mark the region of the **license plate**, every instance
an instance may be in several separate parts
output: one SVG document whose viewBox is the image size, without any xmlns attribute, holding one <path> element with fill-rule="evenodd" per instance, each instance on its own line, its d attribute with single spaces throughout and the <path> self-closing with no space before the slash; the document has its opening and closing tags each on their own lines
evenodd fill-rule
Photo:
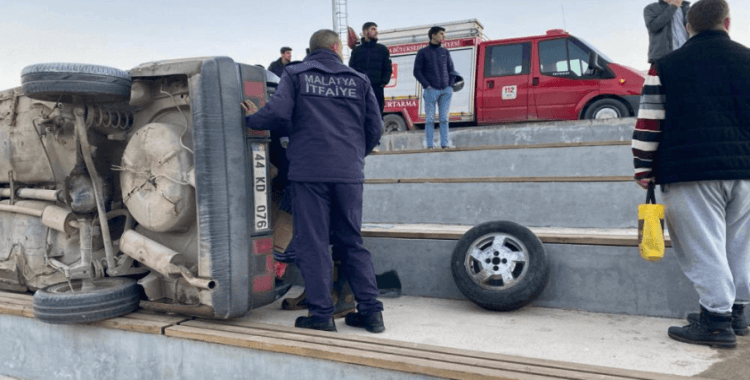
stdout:
<svg viewBox="0 0 750 380">
<path fill-rule="evenodd" d="M 254 208 L 254 228 L 256 233 L 270 231 L 270 208 L 268 202 L 268 195 L 269 189 L 267 164 L 268 166 L 266 146 L 266 143 L 252 143 L 252 150 L 253 180 Z"/>
</svg>

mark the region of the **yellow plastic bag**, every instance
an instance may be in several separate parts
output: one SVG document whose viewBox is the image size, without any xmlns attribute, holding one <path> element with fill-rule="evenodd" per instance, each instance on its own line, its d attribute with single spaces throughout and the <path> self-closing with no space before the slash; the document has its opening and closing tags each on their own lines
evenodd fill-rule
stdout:
<svg viewBox="0 0 750 380">
<path fill-rule="evenodd" d="M 653 262 L 661 260 L 664 256 L 665 249 L 664 234 L 664 206 L 657 204 L 655 198 L 654 183 L 650 181 L 648 189 L 646 204 L 642 204 L 638 206 L 638 215 L 639 229 L 638 238 L 641 257 L 646 260 Z"/>
</svg>

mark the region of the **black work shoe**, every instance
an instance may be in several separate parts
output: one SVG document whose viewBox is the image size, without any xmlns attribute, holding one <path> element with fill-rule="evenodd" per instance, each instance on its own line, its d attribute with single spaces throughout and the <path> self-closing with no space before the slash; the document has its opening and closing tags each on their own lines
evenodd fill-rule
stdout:
<svg viewBox="0 0 750 380">
<path fill-rule="evenodd" d="M 333 332 L 338 332 L 334 321 L 332 318 L 321 322 L 312 317 L 302 316 L 296 319 L 295 323 L 295 327 L 316 330 L 326 331 Z"/>
<path fill-rule="evenodd" d="M 380 333 L 386 330 L 385 329 L 382 313 L 383 312 L 379 311 L 374 313 L 368 314 L 363 314 L 359 312 L 351 313 L 345 316 L 345 323 L 350 326 L 355 327 L 359 327 L 364 328 L 368 331 L 372 333 Z"/>
<path fill-rule="evenodd" d="M 668 334 L 670 338 L 687 343 L 712 346 L 718 348 L 736 348 L 736 337 L 732 327 L 732 316 L 709 312 L 701 306 L 701 312 L 697 321 L 687 326 L 681 327 L 673 326 L 668 329 Z"/>
<path fill-rule="evenodd" d="M 745 305 L 735 304 L 732 308 L 732 327 L 736 335 L 741 336 L 745 336 L 749 334 L 750 330 L 748 327 L 748 323 L 745 316 L 744 309 Z M 687 317 L 688 323 L 693 323 L 697 322 L 700 318 L 700 313 L 690 313 Z"/>
</svg>

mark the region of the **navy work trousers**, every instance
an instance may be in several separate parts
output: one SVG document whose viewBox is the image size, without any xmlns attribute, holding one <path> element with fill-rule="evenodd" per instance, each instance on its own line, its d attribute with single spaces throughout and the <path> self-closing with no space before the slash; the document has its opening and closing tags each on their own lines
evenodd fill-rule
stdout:
<svg viewBox="0 0 750 380">
<path fill-rule="evenodd" d="M 331 298 L 333 262 L 329 250 L 329 239 L 342 263 L 341 268 L 348 279 L 361 313 L 368 314 L 382 310 L 382 304 L 376 299 L 379 293 L 370 252 L 363 245 L 361 233 L 363 183 L 334 183 L 300 182 L 292 181 L 294 236 L 296 256 L 296 263 L 305 281 L 309 311 L 313 318 L 321 320 L 330 319 L 334 310 L 334 306 Z"/>
</svg>

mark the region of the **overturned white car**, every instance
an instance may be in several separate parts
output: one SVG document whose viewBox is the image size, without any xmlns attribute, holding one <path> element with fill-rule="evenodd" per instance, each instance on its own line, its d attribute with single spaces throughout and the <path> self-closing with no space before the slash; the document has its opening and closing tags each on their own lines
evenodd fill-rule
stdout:
<svg viewBox="0 0 750 380">
<path fill-rule="evenodd" d="M 274 271 L 267 132 L 245 131 L 240 103 L 244 98 L 264 106 L 278 79 L 260 67 L 238 64 L 229 58 L 215 57 L 147 63 L 127 72 L 102 66 L 71 64 L 37 64 L 23 69 L 21 87 L 0 93 L 0 290 L 35 291 L 34 312 L 37 318 L 50 323 L 89 322 L 122 315 L 139 307 L 214 318 L 240 317 L 253 308 L 273 302 L 288 286 L 277 283 Z"/>
</svg>

